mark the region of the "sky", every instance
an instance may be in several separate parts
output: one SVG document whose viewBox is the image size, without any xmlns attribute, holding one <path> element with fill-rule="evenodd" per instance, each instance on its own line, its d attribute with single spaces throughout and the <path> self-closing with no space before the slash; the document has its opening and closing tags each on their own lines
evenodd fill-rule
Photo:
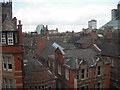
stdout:
<svg viewBox="0 0 120 90">
<path fill-rule="evenodd" d="M 23 32 L 26 32 L 35 31 L 36 28 L 38 24 L 48 25 L 48 29 L 50 30 L 58 28 L 59 32 L 69 31 L 73 31 L 78 32 L 82 30 L 82 28 L 88 28 L 88 20 L 89 22 L 92 18 L 93 19 L 97 20 L 97 28 L 99 28 L 106 23 L 111 20 L 111 10 L 117 8 L 117 3 L 118 5 L 119 0 L 12 0 L 13 2 L 13 17 L 17 17 L 17 19 L 22 21 L 23 27 Z"/>
</svg>

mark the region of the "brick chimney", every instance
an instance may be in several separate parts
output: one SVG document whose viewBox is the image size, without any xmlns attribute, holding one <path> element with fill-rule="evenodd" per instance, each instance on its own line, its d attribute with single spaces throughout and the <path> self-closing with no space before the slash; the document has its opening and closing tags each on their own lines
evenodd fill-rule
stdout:
<svg viewBox="0 0 120 90">
<path fill-rule="evenodd" d="M 18 25 L 19 37 L 19 44 L 22 44 L 22 26 L 21 21 L 20 19 Z"/>
<path fill-rule="evenodd" d="M 15 16 L 12 21 L 15 26 L 15 29 L 17 29 L 17 20 Z"/>
</svg>

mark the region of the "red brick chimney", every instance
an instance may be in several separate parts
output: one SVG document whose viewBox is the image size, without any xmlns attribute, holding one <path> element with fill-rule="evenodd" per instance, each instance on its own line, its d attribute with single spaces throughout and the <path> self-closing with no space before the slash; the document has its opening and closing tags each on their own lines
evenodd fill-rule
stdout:
<svg viewBox="0 0 120 90">
<path fill-rule="evenodd" d="M 19 44 L 22 44 L 22 26 L 21 21 L 20 19 L 18 25 L 19 37 Z"/>
</svg>

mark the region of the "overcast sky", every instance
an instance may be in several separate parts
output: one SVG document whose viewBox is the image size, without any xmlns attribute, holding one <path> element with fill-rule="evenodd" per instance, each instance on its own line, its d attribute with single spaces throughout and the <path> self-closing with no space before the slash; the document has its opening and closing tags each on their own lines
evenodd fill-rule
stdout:
<svg viewBox="0 0 120 90">
<path fill-rule="evenodd" d="M 16 17 L 20 20 L 22 20 L 23 27 L 23 31 L 26 32 L 33 31 L 35 30 L 37 25 L 40 24 L 48 25 L 49 30 L 50 29 L 53 29 L 58 28 L 60 32 L 67 31 L 71 31 L 73 30 L 77 32 L 82 30 L 82 28 L 87 28 L 88 26 L 88 20 L 89 22 L 92 18 L 93 19 L 97 20 L 97 27 L 99 28 L 110 20 L 111 20 L 111 10 L 117 8 L 117 3 L 120 1 L 118 0 L 13 0 L 13 18 L 14 16 Z"/>
</svg>

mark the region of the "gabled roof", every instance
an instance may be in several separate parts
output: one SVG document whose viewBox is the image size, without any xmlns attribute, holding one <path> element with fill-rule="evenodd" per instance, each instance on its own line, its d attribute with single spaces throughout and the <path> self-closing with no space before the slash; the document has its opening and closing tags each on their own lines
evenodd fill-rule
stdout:
<svg viewBox="0 0 120 90">
<path fill-rule="evenodd" d="M 77 59 L 79 62 L 82 60 L 86 61 L 89 65 L 93 65 L 95 62 L 94 58 L 98 56 L 99 55 L 95 50 L 94 48 L 88 48 L 86 49 L 79 49 L 69 50 L 65 50 L 65 59 L 69 59 L 69 61 L 65 64 L 69 64 L 71 67 L 73 65 L 74 66 L 74 65 L 76 62 Z M 75 68 L 77 66 L 73 67 L 71 68 Z M 74 64 L 72 64 L 72 63 L 73 63 Z"/>
<path fill-rule="evenodd" d="M 44 47 L 41 53 L 39 53 L 39 56 L 41 56 L 46 59 L 48 58 L 48 55 L 55 55 L 55 50 L 58 48 L 62 49 L 60 50 L 67 49 L 73 49 L 76 47 L 72 44 L 71 44 L 64 42 L 56 42 L 48 40 L 45 40 L 44 43 Z"/>
<path fill-rule="evenodd" d="M 43 65 L 41 65 L 41 63 L 35 59 L 31 57 L 27 57 L 29 58 L 24 59 L 28 61 L 28 63 L 25 67 L 24 65 L 25 77 L 25 78 L 29 78 L 30 81 L 29 82 L 31 81 L 31 83 L 34 82 L 41 82 L 48 81 L 52 79 L 55 79 L 55 76 L 47 69 L 49 68 L 47 68 Z"/>
<path fill-rule="evenodd" d="M 3 31 L 14 31 L 15 29 L 15 27 L 11 19 L 7 16 L 4 21 L 3 24 L 3 29 L 2 27 Z"/>
</svg>

